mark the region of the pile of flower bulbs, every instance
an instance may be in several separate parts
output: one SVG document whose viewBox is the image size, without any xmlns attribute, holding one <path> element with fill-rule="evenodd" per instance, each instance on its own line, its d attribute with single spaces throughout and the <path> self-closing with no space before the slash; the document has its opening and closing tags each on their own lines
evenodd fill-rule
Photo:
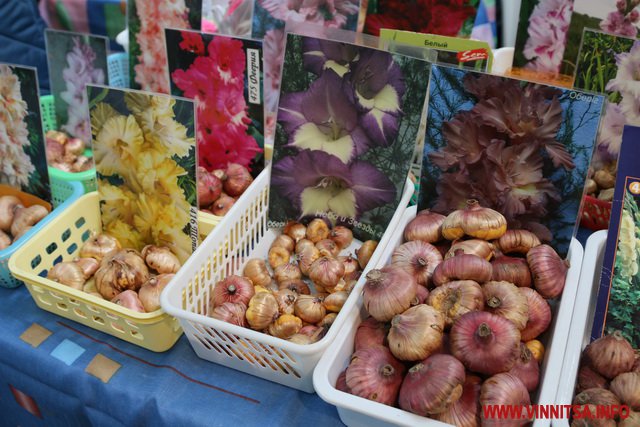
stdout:
<svg viewBox="0 0 640 427">
<path fill-rule="evenodd" d="M 616 332 L 595 340 L 584 349 L 577 378 L 576 393 L 572 404 L 582 407 L 579 412 L 586 416 L 579 420 L 575 419 L 573 426 L 586 425 L 581 423 L 588 419 L 587 410 L 595 417 L 597 411 L 597 405 L 603 405 L 609 407 L 613 406 L 626 405 L 629 409 L 629 414 L 618 421 L 617 427 L 632 427 L 640 426 L 640 352 L 627 341 L 620 332 Z M 601 419 L 597 425 L 616 427 L 616 421 L 612 419 Z"/>
<path fill-rule="evenodd" d="M 46 152 L 48 165 L 65 172 L 76 173 L 88 170 L 93 167 L 93 158 L 84 155 L 86 148 L 86 142 L 79 138 L 74 138 L 65 133 L 60 131 L 51 130 L 46 132 Z"/>
<path fill-rule="evenodd" d="M 172 279 L 181 266 L 177 257 L 166 247 L 147 245 L 139 252 L 133 249 L 123 248 L 117 239 L 105 232 L 94 236 L 85 242 L 74 260 L 61 262 L 55 265 L 48 271 L 47 278 L 56 282 L 87 293 L 95 297 L 106 300 L 140 313 L 153 312 L 160 309 L 160 293 Z"/>
<path fill-rule="evenodd" d="M 216 283 L 210 297 L 208 314 L 213 318 L 256 330 L 299 344 L 310 344 L 322 338 L 334 321 L 377 246 L 377 242 L 370 240 L 364 242 L 356 252 L 356 258 L 346 252 L 353 240 L 352 230 L 340 225 L 330 228 L 325 220 L 316 218 L 307 225 L 297 222 L 289 222 L 273 242 L 268 252 L 268 259 L 252 258 L 246 264 L 241 275 L 231 275 Z"/>
<path fill-rule="evenodd" d="M 593 176 L 586 181 L 586 193 L 589 195 L 605 201 L 613 201 L 617 167 L 614 161 L 597 170 L 593 174 Z"/>
<path fill-rule="evenodd" d="M 394 250 L 389 266 L 368 271 L 363 291 L 364 308 L 370 316 L 359 325 L 355 338 L 355 349 L 348 367 L 338 378 L 336 389 L 460 427 L 480 426 L 479 404 L 484 405 L 530 405 L 530 395 L 538 386 L 544 348 L 538 338 L 551 323 L 551 309 L 547 300 L 560 297 L 569 266 L 550 246 L 541 243 L 536 235 L 526 230 L 508 230 L 504 216 L 497 211 L 479 206 L 475 200 L 469 200 L 466 207 L 445 216 L 425 210 L 420 212 L 404 229 L 404 242 Z M 508 425 L 525 425 L 526 420 Z"/>
<path fill-rule="evenodd" d="M 48 215 L 49 211 L 44 207 L 40 205 L 33 205 L 25 208 L 17 197 L 10 195 L 0 196 L 0 250 L 6 249 L 41 220 Z"/>
<path fill-rule="evenodd" d="M 197 185 L 199 206 L 202 211 L 218 216 L 224 216 L 238 199 L 248 188 L 253 181 L 253 178 L 248 169 L 239 164 L 231 163 L 224 169 L 218 169 L 211 172 L 207 171 L 204 167 L 198 167 L 197 178 Z"/>
</svg>

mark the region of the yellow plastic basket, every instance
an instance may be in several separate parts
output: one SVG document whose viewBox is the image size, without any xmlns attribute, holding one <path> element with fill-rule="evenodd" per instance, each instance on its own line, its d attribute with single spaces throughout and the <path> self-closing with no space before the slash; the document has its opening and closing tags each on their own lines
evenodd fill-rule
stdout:
<svg viewBox="0 0 640 427">
<path fill-rule="evenodd" d="M 101 228 L 98 192 L 92 192 L 82 196 L 43 228 L 12 255 L 8 264 L 12 275 L 24 282 L 35 302 L 40 308 L 155 352 L 161 352 L 170 349 L 181 335 L 182 330 L 178 321 L 161 309 L 151 313 L 139 313 L 110 302 L 60 284 L 46 278 L 47 271 L 58 262 L 73 259 L 79 251 L 83 243 L 95 232 L 99 232 Z M 199 218 L 199 225 L 202 234 L 206 234 L 207 225 Z"/>
</svg>

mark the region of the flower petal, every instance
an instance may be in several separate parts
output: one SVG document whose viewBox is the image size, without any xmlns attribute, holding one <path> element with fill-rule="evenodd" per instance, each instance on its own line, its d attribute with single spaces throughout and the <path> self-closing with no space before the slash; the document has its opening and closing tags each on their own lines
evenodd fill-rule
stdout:
<svg viewBox="0 0 640 427">
<path fill-rule="evenodd" d="M 399 120 L 395 115 L 383 112 L 382 110 L 377 109 L 373 109 L 361 116 L 361 126 L 373 142 L 380 146 L 387 147 L 394 143 L 396 137 L 399 129 Z"/>
<path fill-rule="evenodd" d="M 556 141 L 551 142 L 547 142 L 544 147 L 547 153 L 551 159 L 555 167 L 563 166 L 566 170 L 574 169 L 575 167 L 572 156 L 567 150 L 566 146 Z"/>
<path fill-rule="evenodd" d="M 357 55 L 359 49 L 353 45 L 341 42 L 311 37 L 304 37 L 303 42 L 303 59 L 305 68 L 320 76 L 325 69 L 331 69 L 342 77 L 349 69 L 349 65 Z"/>
<path fill-rule="evenodd" d="M 351 189 L 345 189 L 335 194 L 326 188 L 314 188 L 310 187 L 305 189 L 301 195 L 301 216 L 324 216 L 327 212 L 331 212 L 339 217 L 350 218 L 355 217 L 357 213 L 356 208 L 356 201 L 354 193 Z"/>
<path fill-rule="evenodd" d="M 307 119 L 317 124 L 332 123 L 347 131 L 351 131 L 357 125 L 357 112 L 355 107 L 341 90 L 342 80 L 333 70 L 327 70 L 322 76 L 313 82 L 307 91 L 301 103 L 302 112 Z"/>
<path fill-rule="evenodd" d="M 321 150 L 337 157 L 343 162 L 346 163 L 350 160 L 354 153 L 355 145 L 353 139 L 348 134 L 343 136 L 336 140 L 331 139 L 324 133 L 313 123 L 305 123 L 296 130 L 290 138 L 290 146 L 294 146 L 301 149 L 317 150 Z"/>
<path fill-rule="evenodd" d="M 305 92 L 292 93 L 282 94 L 279 105 L 278 120 L 283 127 L 286 133 L 289 134 L 295 131 L 300 126 L 308 121 L 302 111 L 302 102 L 306 94 Z"/>
<path fill-rule="evenodd" d="M 392 181 L 378 169 L 370 163 L 360 160 L 355 160 L 350 167 L 351 180 L 350 181 L 351 187 L 355 194 L 359 214 L 394 201 L 396 197 L 396 190 Z"/>
<path fill-rule="evenodd" d="M 300 202 L 300 195 L 305 187 L 296 177 L 292 172 L 294 167 L 294 156 L 287 156 L 274 163 L 271 175 L 271 184 L 278 193 L 283 197 L 292 202 L 295 208 L 299 210 Z"/>
</svg>

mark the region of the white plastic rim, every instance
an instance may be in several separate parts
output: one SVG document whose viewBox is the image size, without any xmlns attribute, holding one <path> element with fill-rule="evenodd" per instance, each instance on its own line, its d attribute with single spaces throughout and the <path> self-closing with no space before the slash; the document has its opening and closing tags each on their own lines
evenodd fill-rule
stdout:
<svg viewBox="0 0 640 427">
<path fill-rule="evenodd" d="M 323 355 L 314 372 L 313 378 L 316 391 L 323 400 L 337 407 L 341 420 L 350 427 L 360 426 L 365 427 L 414 426 L 442 427 L 450 425 L 441 422 L 409 413 L 400 409 L 381 404 L 336 390 L 334 386 L 338 376 L 348 365 L 353 349 L 353 343 L 356 330 L 364 315 L 361 295 L 358 300 L 358 309 L 352 313 L 329 348 Z M 569 252 L 570 267 L 567 275 L 566 284 L 560 302 L 557 306 L 553 323 L 547 333 L 545 358 L 541 367 L 541 377 L 538 389 L 538 398 L 532 403 L 543 404 L 554 404 L 561 375 L 560 375 L 580 274 L 584 252 L 579 242 L 573 238 Z M 387 263 L 393 251 L 402 241 L 402 229 L 416 214 L 417 210 L 415 206 L 407 209 L 400 222 L 397 233 L 389 242 L 380 258 L 376 268 L 381 267 Z M 550 425 L 550 420 L 534 420 L 534 427 L 545 427 Z"/>
<path fill-rule="evenodd" d="M 504 47 L 493 50 L 494 58 L 491 73 L 495 75 L 505 75 L 512 67 L 514 55 L 514 48 L 510 47 Z"/>
<path fill-rule="evenodd" d="M 602 230 L 592 234 L 587 240 L 575 305 L 570 327 L 569 335 L 561 372 L 562 376 L 558 389 L 555 403 L 559 405 L 572 404 L 580 359 L 582 351 L 590 341 L 591 327 L 593 322 L 600 278 L 607 237 L 607 230 Z M 569 422 L 565 419 L 552 421 L 553 427 L 569 427 Z"/>
<path fill-rule="evenodd" d="M 129 31 L 130 30 L 126 29 L 119 33 L 118 33 L 115 40 L 119 44 L 124 48 L 125 52 L 128 52 L 129 46 Z"/>
</svg>

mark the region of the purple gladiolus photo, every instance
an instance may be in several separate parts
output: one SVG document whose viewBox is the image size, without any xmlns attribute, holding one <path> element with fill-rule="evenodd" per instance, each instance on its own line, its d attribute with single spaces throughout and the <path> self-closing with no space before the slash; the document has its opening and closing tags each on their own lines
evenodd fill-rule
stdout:
<svg viewBox="0 0 640 427">
<path fill-rule="evenodd" d="M 430 67 L 427 62 L 379 50 L 339 42 L 289 34 L 286 46 L 276 132 L 269 217 L 272 224 L 278 225 L 290 220 L 307 221 L 318 216 L 334 223 L 351 227 L 356 238 L 377 240 L 381 237 L 399 204 L 417 142 L 424 137 L 419 131 L 426 95 Z"/>
</svg>

